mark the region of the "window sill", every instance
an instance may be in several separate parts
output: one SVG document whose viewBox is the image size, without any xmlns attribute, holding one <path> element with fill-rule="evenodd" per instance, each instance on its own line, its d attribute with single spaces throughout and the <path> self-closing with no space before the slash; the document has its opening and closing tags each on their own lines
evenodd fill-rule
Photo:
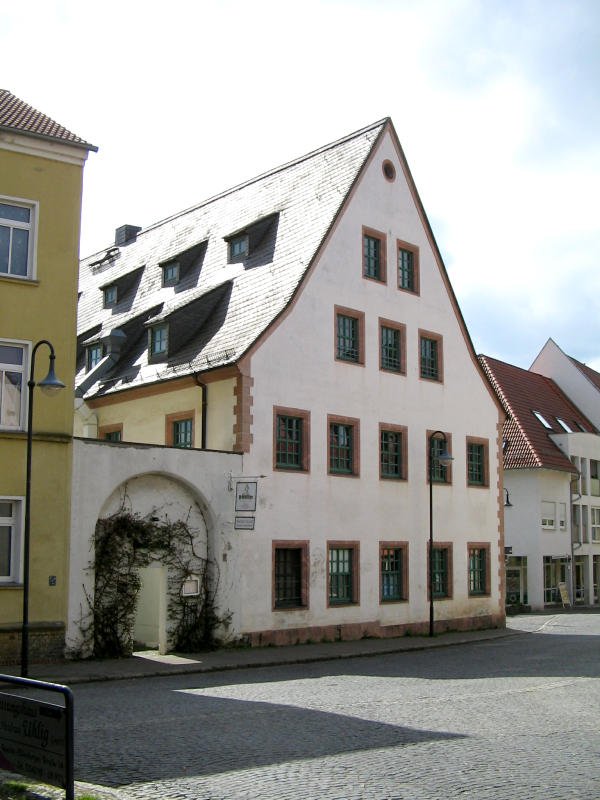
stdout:
<svg viewBox="0 0 600 800">
<path fill-rule="evenodd" d="M 0 281 L 5 281 L 16 284 L 38 286 L 40 285 L 40 281 L 36 279 L 26 276 L 21 277 L 9 275 L 4 273 L 0 273 Z"/>
<path fill-rule="evenodd" d="M 0 590 L 5 589 L 23 589 L 23 583 L 10 581 L 0 581 Z"/>
</svg>

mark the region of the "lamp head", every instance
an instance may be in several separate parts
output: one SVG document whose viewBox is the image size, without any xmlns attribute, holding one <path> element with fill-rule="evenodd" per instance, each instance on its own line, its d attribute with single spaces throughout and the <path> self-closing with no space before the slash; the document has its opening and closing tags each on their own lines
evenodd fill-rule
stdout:
<svg viewBox="0 0 600 800">
<path fill-rule="evenodd" d="M 53 396 L 59 392 L 60 390 L 65 388 L 65 384 L 56 377 L 54 369 L 54 364 L 55 356 L 50 354 L 49 363 L 49 370 L 47 376 L 42 380 L 37 383 L 40 388 L 46 395 Z"/>
</svg>

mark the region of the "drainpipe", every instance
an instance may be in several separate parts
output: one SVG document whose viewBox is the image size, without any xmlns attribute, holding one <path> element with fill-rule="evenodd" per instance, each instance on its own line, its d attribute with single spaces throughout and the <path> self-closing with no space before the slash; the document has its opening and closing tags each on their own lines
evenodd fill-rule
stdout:
<svg viewBox="0 0 600 800">
<path fill-rule="evenodd" d="M 208 404 L 207 397 L 207 384 L 200 381 L 197 374 L 193 374 L 197 385 L 201 388 L 202 392 L 201 419 L 201 449 L 206 449 L 207 435 L 207 408 Z"/>
</svg>

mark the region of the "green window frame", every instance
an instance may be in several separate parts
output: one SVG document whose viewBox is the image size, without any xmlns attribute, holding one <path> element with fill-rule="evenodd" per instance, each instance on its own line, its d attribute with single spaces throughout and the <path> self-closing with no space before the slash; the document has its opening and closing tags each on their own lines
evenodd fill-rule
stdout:
<svg viewBox="0 0 600 800">
<path fill-rule="evenodd" d="M 116 305 L 118 300 L 118 288 L 116 284 L 112 284 L 112 285 L 105 287 L 103 295 L 104 303 L 104 307 L 108 308 L 112 307 Z"/>
<path fill-rule="evenodd" d="M 330 547 L 328 555 L 329 568 L 329 601 L 330 605 L 341 604 L 347 604 L 355 602 L 354 589 L 354 572 L 355 566 L 354 562 L 355 550 L 353 547 Z"/>
<path fill-rule="evenodd" d="M 437 339 L 429 338 L 425 336 L 420 336 L 420 374 L 422 378 L 435 380 L 439 380 L 440 376 L 439 361 L 439 343 Z"/>
<path fill-rule="evenodd" d="M 305 605 L 303 594 L 303 547 L 275 547 L 274 554 L 274 608 L 283 608 L 301 607 Z"/>
<path fill-rule="evenodd" d="M 432 553 L 432 575 L 433 597 L 436 598 L 449 597 L 449 551 L 447 547 L 438 547 L 434 546 Z"/>
<path fill-rule="evenodd" d="M 415 282 L 415 273 L 414 254 L 412 251 L 399 247 L 398 250 L 398 282 L 399 288 L 409 291 L 414 292 L 416 287 Z"/>
<path fill-rule="evenodd" d="M 162 283 L 164 287 L 173 286 L 179 284 L 180 274 L 180 265 L 178 261 L 167 263 L 162 268 Z"/>
<path fill-rule="evenodd" d="M 483 547 L 469 547 L 468 555 L 469 595 L 484 595 L 488 593 L 487 584 L 487 576 L 488 560 L 487 549 Z"/>
<path fill-rule="evenodd" d="M 483 444 L 474 442 L 467 442 L 467 476 L 468 484 L 475 486 L 484 486 L 486 482 L 485 457 L 485 447 Z"/>
<path fill-rule="evenodd" d="M 359 327 L 359 320 L 354 317 L 339 313 L 337 315 L 337 358 L 341 360 L 350 361 L 358 363 L 360 356 Z"/>
<path fill-rule="evenodd" d="M 447 450 L 450 454 L 450 442 L 448 438 L 444 439 L 435 437 L 428 439 L 429 449 L 428 457 L 432 459 L 431 470 L 431 475 L 433 482 L 440 483 L 449 483 L 450 471 L 450 467 L 441 463 L 438 458 Z"/>
<path fill-rule="evenodd" d="M 276 455 L 275 462 L 278 469 L 302 470 L 304 466 L 304 419 L 301 417 L 278 414 L 276 418 L 276 444 L 275 451 Z"/>
<path fill-rule="evenodd" d="M 364 276 L 370 278 L 377 280 L 382 280 L 382 261 L 381 257 L 382 243 L 380 238 L 365 234 L 363 236 L 363 256 Z"/>
<path fill-rule="evenodd" d="M 102 343 L 90 345 L 87 349 L 86 353 L 86 357 L 87 371 L 89 372 L 101 361 L 104 356 L 104 347 Z"/>
<path fill-rule="evenodd" d="M 190 417 L 186 419 L 176 420 L 172 422 L 172 439 L 174 447 L 185 448 L 191 448 L 193 444 L 193 421 Z"/>
<path fill-rule="evenodd" d="M 397 602 L 405 599 L 405 588 L 404 584 L 405 564 L 405 548 L 403 547 L 381 545 L 380 550 L 380 598 L 381 602 Z"/>
<path fill-rule="evenodd" d="M 380 361 L 381 369 L 397 372 L 400 372 L 402 368 L 402 345 L 401 332 L 399 328 L 393 328 L 383 325 L 381 327 L 381 346 Z"/>
<path fill-rule="evenodd" d="M 400 479 L 404 476 L 403 461 L 403 435 L 402 431 L 382 428 L 380 430 L 380 474 L 382 478 Z"/>
<path fill-rule="evenodd" d="M 329 437 L 330 460 L 329 460 L 330 472 L 344 474 L 354 474 L 354 426 L 349 424 L 330 422 Z"/>
<path fill-rule="evenodd" d="M 168 351 L 168 325 L 158 325 L 152 327 L 149 332 L 150 343 L 149 341 L 150 357 L 158 357 L 166 355 Z"/>
</svg>

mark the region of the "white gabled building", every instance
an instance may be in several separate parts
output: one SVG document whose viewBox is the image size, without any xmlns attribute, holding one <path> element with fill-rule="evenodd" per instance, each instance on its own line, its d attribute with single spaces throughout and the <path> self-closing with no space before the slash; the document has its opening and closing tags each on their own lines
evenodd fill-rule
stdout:
<svg viewBox="0 0 600 800">
<path fill-rule="evenodd" d="M 75 427 L 80 435 L 121 442 L 186 447 L 242 453 L 242 472 L 231 477 L 230 506 L 213 511 L 220 522 L 209 548 L 220 568 L 219 607 L 231 612 L 231 633 L 255 645 L 428 631 L 429 447 L 441 448 L 443 436 L 454 460 L 448 468 L 433 463 L 434 606 L 436 630 L 504 625 L 502 479 L 499 451 L 504 413 L 478 361 L 391 120 L 385 119 L 143 231 L 127 225 L 113 247 L 82 262 L 79 325 L 79 408 Z M 93 528 L 93 513 L 82 529 Z"/>
</svg>

